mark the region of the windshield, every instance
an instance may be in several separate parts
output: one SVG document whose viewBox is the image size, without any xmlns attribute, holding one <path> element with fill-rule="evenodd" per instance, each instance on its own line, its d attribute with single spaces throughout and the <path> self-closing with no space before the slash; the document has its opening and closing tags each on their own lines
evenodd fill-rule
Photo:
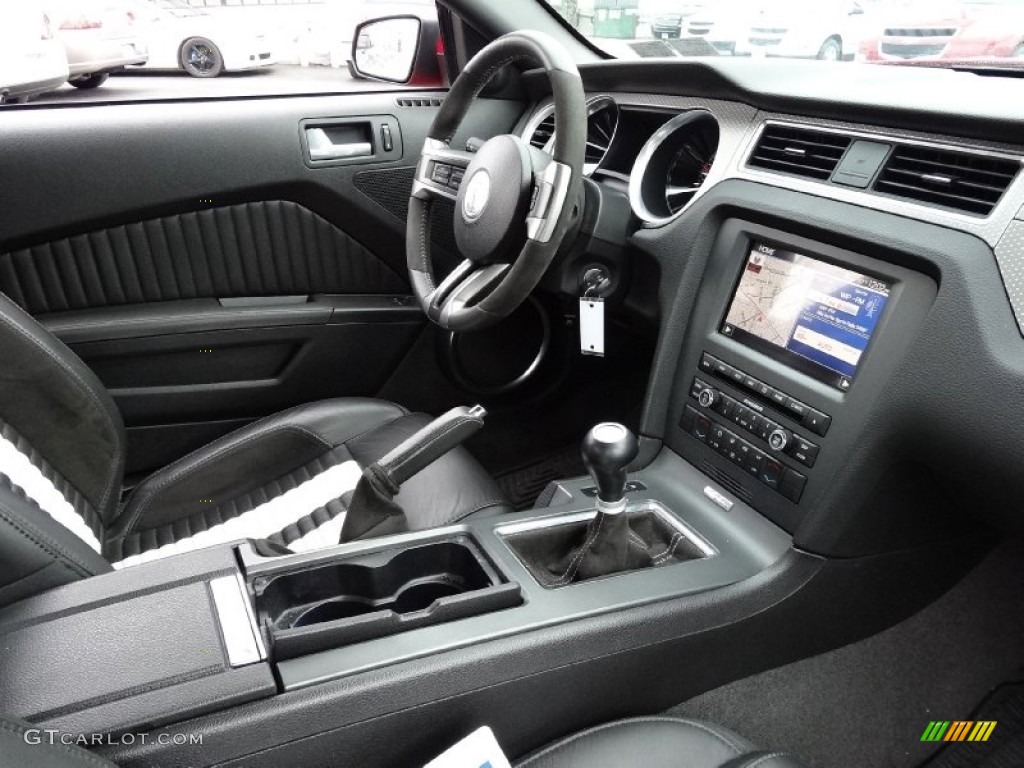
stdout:
<svg viewBox="0 0 1024 768">
<path fill-rule="evenodd" d="M 549 0 L 549 5 L 596 46 L 617 58 L 731 57 L 801 59 L 826 62 L 856 62 L 886 65 L 1024 69 L 1024 0 Z"/>
</svg>

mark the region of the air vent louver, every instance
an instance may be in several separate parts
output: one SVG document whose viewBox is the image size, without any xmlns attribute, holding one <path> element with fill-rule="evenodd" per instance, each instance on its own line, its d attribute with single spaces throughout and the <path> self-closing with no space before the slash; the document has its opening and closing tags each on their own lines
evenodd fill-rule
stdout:
<svg viewBox="0 0 1024 768">
<path fill-rule="evenodd" d="M 531 145 L 538 149 L 544 149 L 553 136 L 555 129 L 555 119 L 552 113 L 540 123 L 529 140 Z"/>
<path fill-rule="evenodd" d="M 442 103 L 442 99 L 438 98 L 406 98 L 405 97 L 396 99 L 396 104 L 401 107 L 439 107 Z"/>
<path fill-rule="evenodd" d="M 828 181 L 852 140 L 849 136 L 780 125 L 767 125 L 764 130 L 758 143 L 749 160 L 748 165 L 778 172 Z"/>
<path fill-rule="evenodd" d="M 1019 171 L 1020 164 L 1012 160 L 938 148 L 898 145 L 885 164 L 874 186 L 874 191 L 978 215 L 989 215 Z"/>
</svg>

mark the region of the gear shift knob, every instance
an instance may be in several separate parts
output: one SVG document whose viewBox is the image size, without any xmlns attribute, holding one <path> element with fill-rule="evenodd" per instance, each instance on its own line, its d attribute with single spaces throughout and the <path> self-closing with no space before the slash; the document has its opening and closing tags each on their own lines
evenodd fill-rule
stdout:
<svg viewBox="0 0 1024 768">
<path fill-rule="evenodd" d="M 626 468 L 638 455 L 638 443 L 634 434 L 626 427 L 617 423 L 608 422 L 596 425 L 588 432 L 582 444 L 582 457 L 585 465 L 598 489 L 598 510 L 610 514 L 621 512 L 625 507 L 625 488 L 627 476 Z"/>
</svg>

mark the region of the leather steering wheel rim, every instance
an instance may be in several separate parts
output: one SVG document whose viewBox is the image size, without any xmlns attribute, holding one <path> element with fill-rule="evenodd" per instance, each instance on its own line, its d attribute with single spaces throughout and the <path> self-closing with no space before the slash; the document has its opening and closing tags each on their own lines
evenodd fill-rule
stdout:
<svg viewBox="0 0 1024 768">
<path fill-rule="evenodd" d="M 410 282 L 421 307 L 430 320 L 449 331 L 460 332 L 485 328 L 508 316 L 529 297 L 550 265 L 574 219 L 573 213 L 580 196 L 586 144 L 586 100 L 579 72 L 568 51 L 555 39 L 543 33 L 523 30 L 503 36 L 481 50 L 457 78 L 434 119 L 425 142 L 409 203 L 406 244 Z M 494 137 L 474 154 L 449 148 L 473 101 L 500 68 L 522 60 L 539 65 L 548 75 L 553 93 L 556 134 L 550 158 L 511 134 Z M 435 279 L 430 233 L 431 211 L 439 198 L 455 199 L 456 239 L 472 253 L 441 283 Z M 525 242 L 512 262 L 493 261 L 487 246 L 497 244 L 504 247 L 525 232 Z M 449 173 L 464 172 L 457 192 L 445 180 L 445 166 Z"/>
</svg>

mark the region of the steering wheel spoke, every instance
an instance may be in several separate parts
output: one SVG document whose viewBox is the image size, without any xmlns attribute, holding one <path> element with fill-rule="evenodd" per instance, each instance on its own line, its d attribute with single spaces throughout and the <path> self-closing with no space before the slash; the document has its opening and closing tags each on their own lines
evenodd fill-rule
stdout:
<svg viewBox="0 0 1024 768">
<path fill-rule="evenodd" d="M 535 30 L 519 30 L 493 41 L 465 65 L 433 118 L 413 179 L 406 230 L 406 255 L 412 291 L 430 320 L 446 330 L 460 333 L 490 327 L 512 314 L 537 289 L 571 228 L 582 197 L 582 174 L 586 157 L 587 104 L 580 74 L 571 54 L 551 36 Z M 517 134 L 502 134 L 468 144 L 465 152 L 450 147 L 474 101 L 500 68 L 522 62 L 540 66 L 548 75 L 555 107 L 555 130 L 549 153 L 539 153 Z M 465 259 L 439 286 L 434 278 L 433 243 L 446 242 Z M 434 231 L 440 213 L 448 217 L 451 206 L 451 238 L 439 238 L 450 231 Z"/>
<path fill-rule="evenodd" d="M 464 172 L 474 158 L 471 152 L 450 149 L 446 143 L 436 139 L 427 138 L 417 169 L 412 195 L 426 201 L 432 197 L 437 197 L 455 200 L 457 196 Z"/>
<path fill-rule="evenodd" d="M 477 304 L 491 292 L 501 281 L 512 267 L 508 264 L 479 265 L 466 259 L 458 265 L 448 276 L 430 295 L 427 304 L 427 314 L 431 320 L 445 325 L 464 310 Z"/>
</svg>

